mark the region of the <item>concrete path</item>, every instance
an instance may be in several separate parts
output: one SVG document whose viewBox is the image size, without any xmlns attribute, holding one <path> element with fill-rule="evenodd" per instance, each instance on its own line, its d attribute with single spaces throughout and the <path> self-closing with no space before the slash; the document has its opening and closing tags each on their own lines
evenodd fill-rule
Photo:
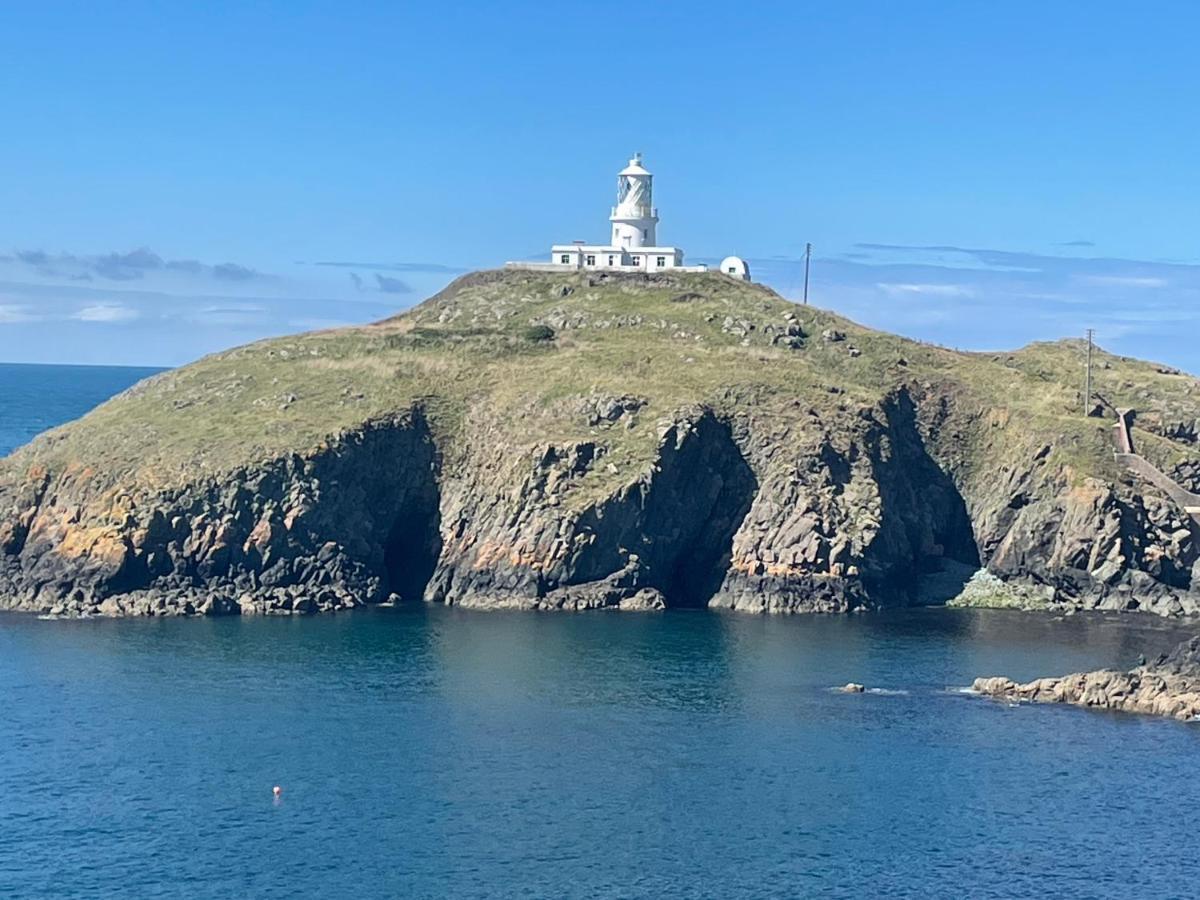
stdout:
<svg viewBox="0 0 1200 900">
<path fill-rule="evenodd" d="M 1136 475 L 1155 486 L 1191 516 L 1196 525 L 1200 525 L 1200 495 L 1187 490 L 1143 457 L 1137 454 L 1134 446 L 1131 425 L 1133 410 L 1126 409 L 1117 411 L 1118 420 L 1114 427 L 1115 460 Z"/>
</svg>

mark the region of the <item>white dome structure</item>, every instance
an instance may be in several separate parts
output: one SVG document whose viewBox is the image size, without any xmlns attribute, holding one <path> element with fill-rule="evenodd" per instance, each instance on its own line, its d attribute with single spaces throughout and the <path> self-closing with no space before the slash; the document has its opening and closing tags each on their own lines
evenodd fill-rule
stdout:
<svg viewBox="0 0 1200 900">
<path fill-rule="evenodd" d="M 742 258 L 735 256 L 727 256 L 721 262 L 719 268 L 721 272 L 732 277 L 745 281 L 751 281 L 750 269 L 747 262 Z"/>
</svg>

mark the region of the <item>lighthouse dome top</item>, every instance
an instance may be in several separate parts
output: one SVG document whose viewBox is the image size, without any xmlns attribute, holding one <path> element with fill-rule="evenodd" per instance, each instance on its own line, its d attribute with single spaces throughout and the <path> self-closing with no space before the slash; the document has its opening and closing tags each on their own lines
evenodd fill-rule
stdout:
<svg viewBox="0 0 1200 900">
<path fill-rule="evenodd" d="M 652 174 L 642 166 L 642 153 L 635 153 L 626 167 L 618 173 L 621 176 L 629 175 L 648 176 Z"/>
</svg>

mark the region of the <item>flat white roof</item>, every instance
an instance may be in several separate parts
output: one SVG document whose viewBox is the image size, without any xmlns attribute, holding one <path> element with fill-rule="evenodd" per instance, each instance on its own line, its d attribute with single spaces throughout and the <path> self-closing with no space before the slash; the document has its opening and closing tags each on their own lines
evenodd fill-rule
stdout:
<svg viewBox="0 0 1200 900">
<path fill-rule="evenodd" d="M 552 246 L 552 252 L 573 251 L 581 251 L 611 253 L 646 254 L 661 254 L 678 252 L 678 248 L 666 246 L 642 247 L 628 248 L 603 245 L 558 244 Z"/>
</svg>

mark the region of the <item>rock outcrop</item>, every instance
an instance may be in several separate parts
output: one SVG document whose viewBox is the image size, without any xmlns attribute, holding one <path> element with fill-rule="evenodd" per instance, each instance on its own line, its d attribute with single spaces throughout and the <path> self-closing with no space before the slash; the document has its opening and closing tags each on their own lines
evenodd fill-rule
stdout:
<svg viewBox="0 0 1200 900">
<path fill-rule="evenodd" d="M 440 552 L 438 458 L 420 409 L 400 418 L 373 422 L 305 458 L 288 455 L 258 470 L 239 470 L 229 478 L 139 498 L 119 488 L 93 492 L 83 471 L 43 478 L 28 507 L 0 526 L 0 594 L 9 606 L 53 615 L 202 614 L 334 611 L 393 598 L 419 600 Z"/>
<path fill-rule="evenodd" d="M 556 487 L 602 462 L 593 443 L 547 448 L 515 492 L 497 498 L 471 484 L 451 498 L 446 510 L 448 530 L 454 537 L 426 592 L 431 600 L 465 605 L 579 609 L 612 606 L 627 608 L 704 605 L 719 587 L 729 565 L 731 543 L 758 491 L 755 477 L 726 426 L 707 410 L 692 419 L 670 424 L 663 432 L 653 466 L 599 502 L 573 509 L 556 502 Z"/>
<path fill-rule="evenodd" d="M 972 689 L 983 695 L 1009 702 L 1065 703 L 1084 707 L 1165 716 L 1187 721 L 1200 720 L 1200 636 L 1189 640 L 1155 662 L 1126 671 L 1106 670 L 1043 678 L 1027 683 L 1018 683 L 1003 677 L 976 678 Z"/>
<path fill-rule="evenodd" d="M 1200 611 L 1197 528 L 1183 510 L 1114 466 L 1105 421 L 1079 416 L 1071 347 L 1054 345 L 1002 356 L 957 353 L 869 331 L 828 313 L 795 307 L 761 287 L 714 275 L 600 276 L 505 272 L 470 275 L 412 311 L 376 325 L 261 342 L 155 377 L 0 461 L 0 607 L 57 615 L 300 613 L 419 599 L 466 606 L 535 609 L 655 609 L 694 605 L 753 612 L 830 612 L 926 602 L 1097 608 L 1180 614 Z M 1194 421 L 1200 414 L 1190 378 L 1113 356 L 1106 393 L 1123 403 L 1122 383 L 1161 390 L 1164 422 Z M 1179 472 L 1200 466 L 1179 428 L 1154 436 Z"/>
</svg>

